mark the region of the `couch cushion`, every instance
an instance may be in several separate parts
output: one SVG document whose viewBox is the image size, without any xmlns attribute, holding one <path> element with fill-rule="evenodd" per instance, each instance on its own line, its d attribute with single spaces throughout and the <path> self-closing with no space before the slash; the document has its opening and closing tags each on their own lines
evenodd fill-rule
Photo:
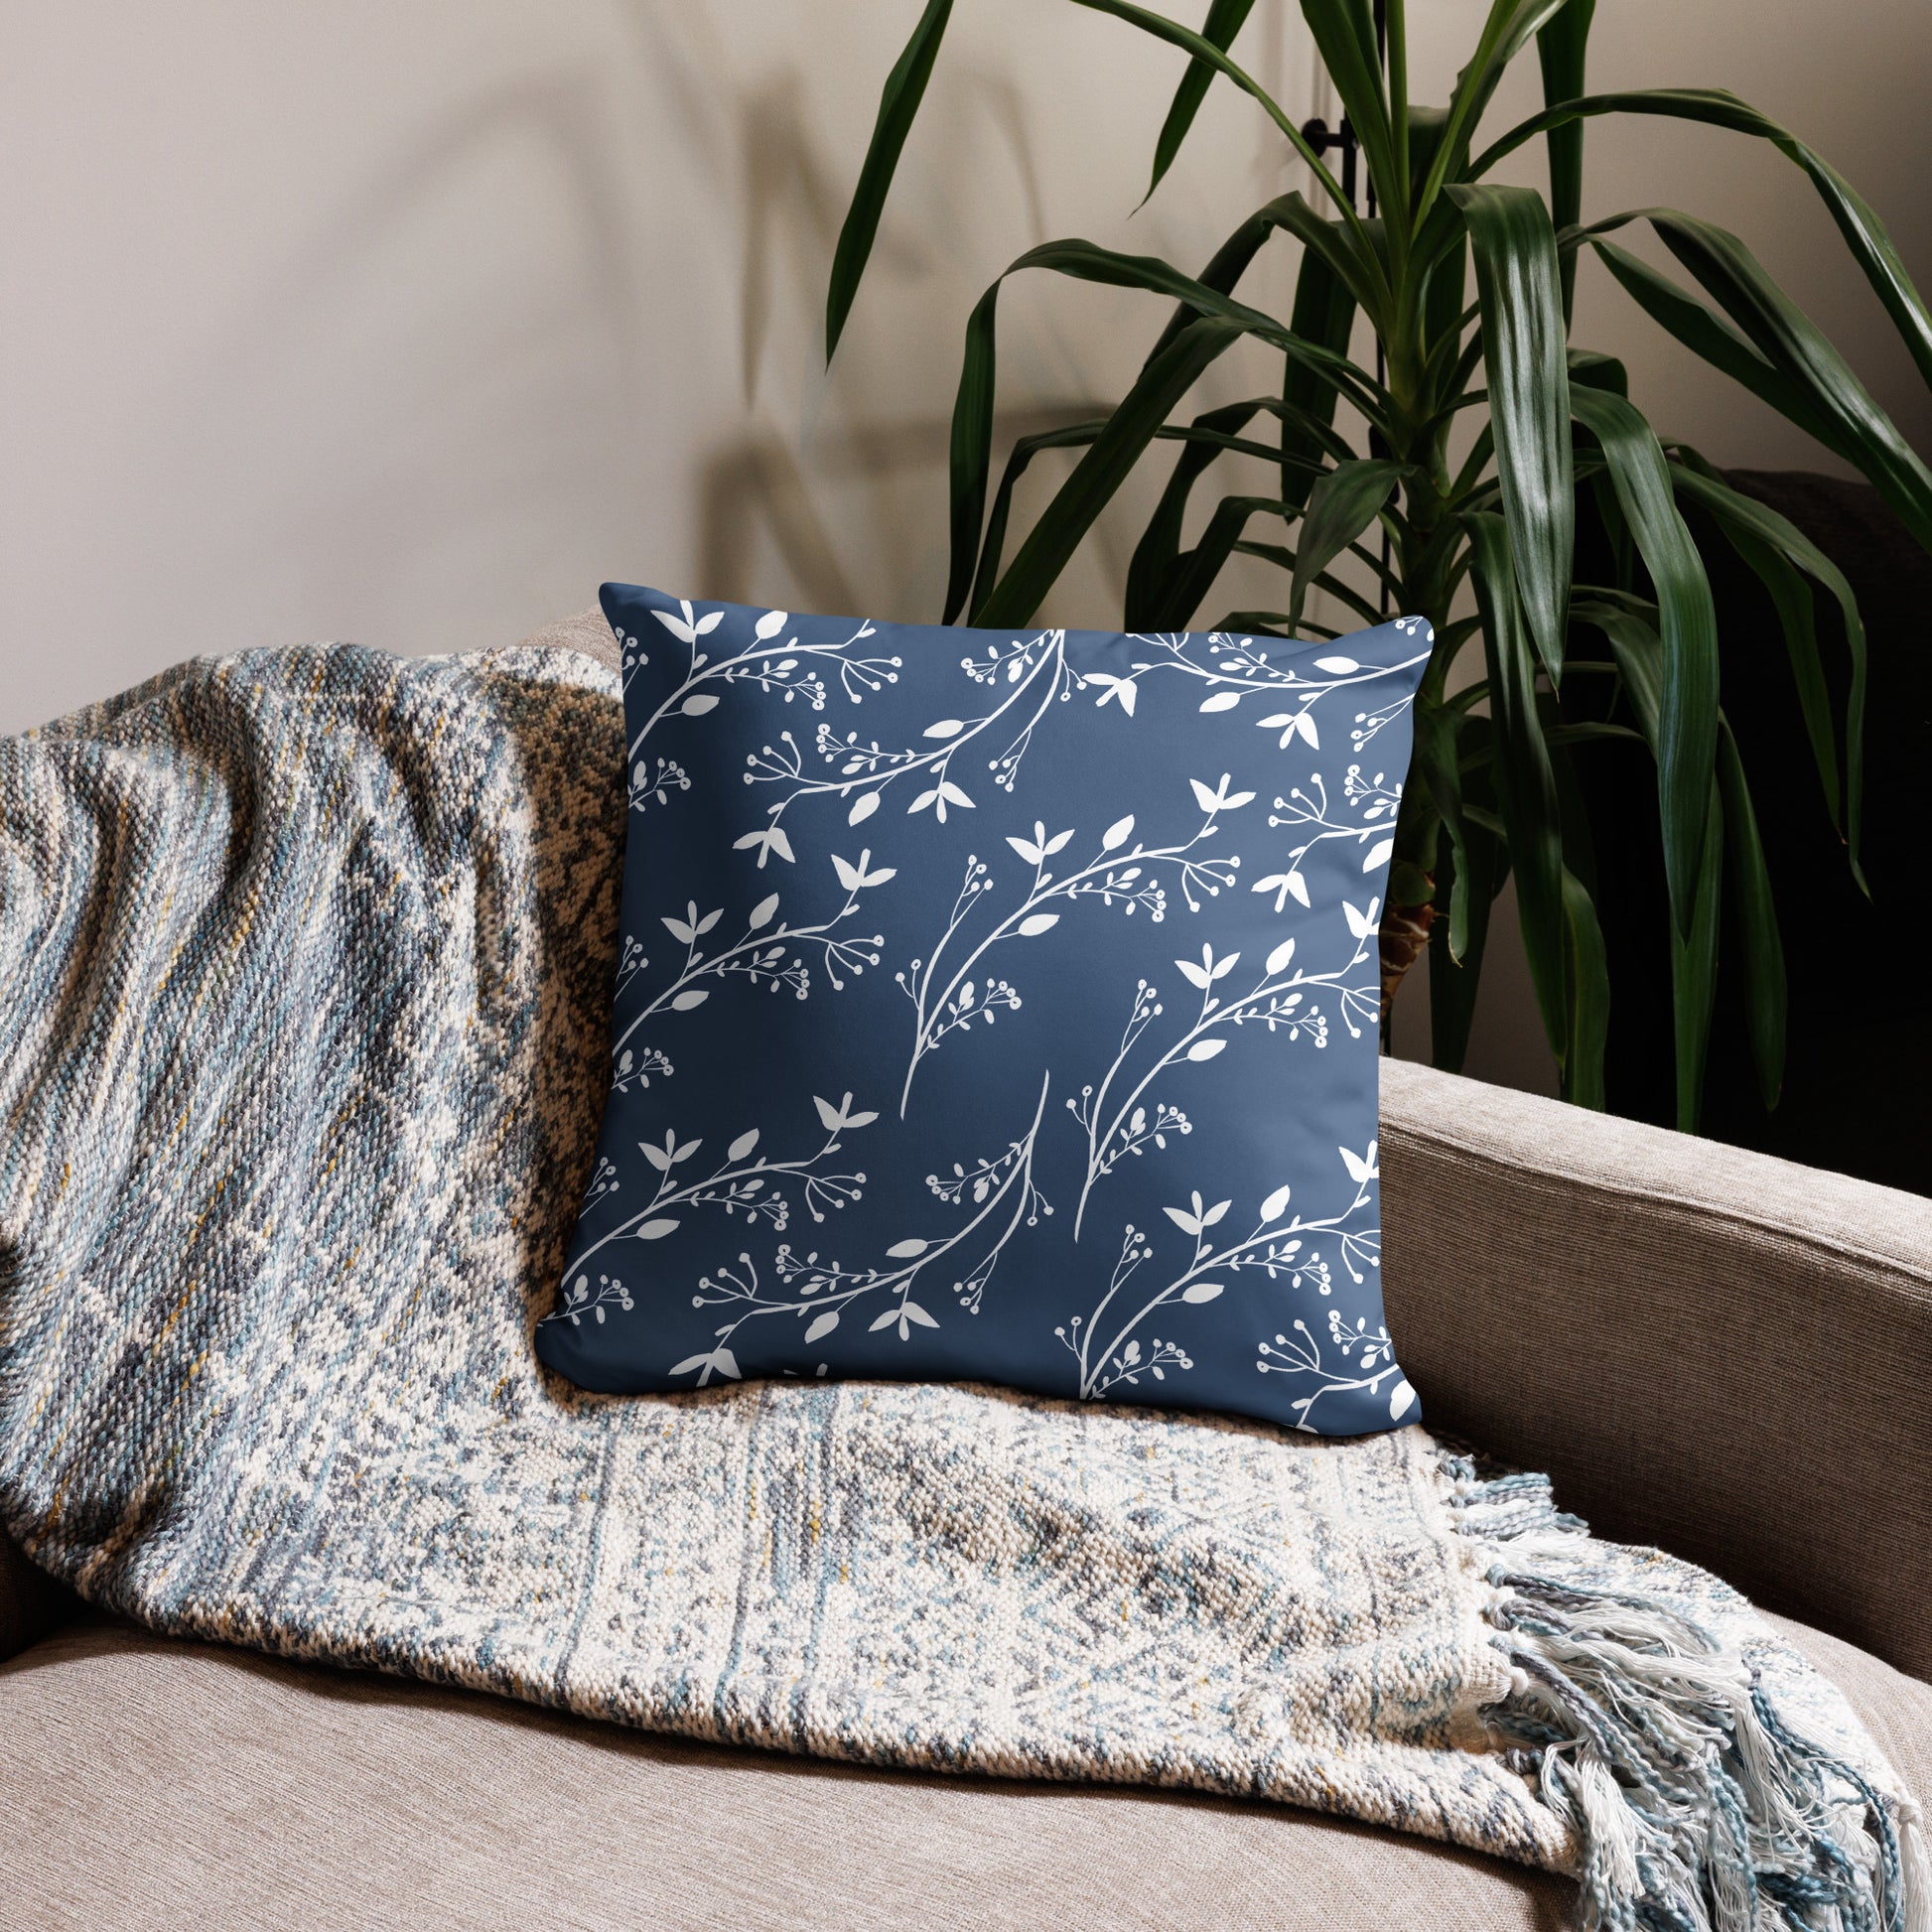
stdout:
<svg viewBox="0 0 1932 1932">
<path fill-rule="evenodd" d="M 310 1668 L 103 1625 L 67 1631 L 0 1668 L 0 1926 L 28 1928 L 183 1926 L 343 1928 L 653 1927 L 812 1928 L 1163 1927 L 1177 1932 L 1335 1932 L 1391 1925 L 1478 1932 L 1566 1926 L 1573 1889 L 1567 1883 L 1451 1851 L 1283 1809 L 1116 1789 L 886 1774 L 795 1758 L 684 1745 L 464 1693 Z"/>
<path fill-rule="evenodd" d="M 1566 1882 L 1457 1852 L 1299 1812 L 1134 1790 L 888 1774 L 809 1760 L 684 1745 L 465 1693 L 300 1666 L 101 1623 L 65 1631 L 0 1670 L 0 1927 L 176 1926 L 347 1928 L 406 1923 L 415 1932 L 506 1926 L 970 1927 L 1073 1926 L 1332 1932 L 1400 1924 L 1420 1932 L 1498 1932 L 1569 1925 L 1573 1890 Z M 1786 1633 L 1839 1680 L 1908 1779 L 1932 1787 L 1932 1689 L 1833 1639 L 1785 1623 Z"/>
</svg>

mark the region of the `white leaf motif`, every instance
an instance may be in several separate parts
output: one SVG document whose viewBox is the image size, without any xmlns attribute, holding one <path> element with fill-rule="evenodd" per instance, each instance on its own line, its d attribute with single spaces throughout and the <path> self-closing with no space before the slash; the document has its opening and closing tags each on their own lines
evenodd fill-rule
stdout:
<svg viewBox="0 0 1932 1932">
<path fill-rule="evenodd" d="M 1399 1421 L 1416 1401 L 1415 1392 L 1407 1379 L 1400 1379 L 1391 1391 L 1389 1412 L 1392 1421 Z"/>
<path fill-rule="evenodd" d="M 660 1217 L 646 1221 L 636 1231 L 636 1238 L 647 1240 L 659 1239 L 675 1230 L 681 1224 L 677 1218 L 669 1217 Z"/>
<path fill-rule="evenodd" d="M 716 695 L 707 693 L 698 693 L 687 698 L 681 709 L 683 715 L 694 717 L 703 716 L 716 708 L 720 701 Z"/>
<path fill-rule="evenodd" d="M 1058 913 L 1040 912 L 1031 915 L 1022 921 L 1017 929 L 1020 936 L 1027 937 L 1039 936 L 1057 924 L 1059 917 Z"/>
<path fill-rule="evenodd" d="M 1375 844 L 1367 853 L 1362 864 L 1362 870 L 1365 874 L 1374 871 L 1389 861 L 1393 853 L 1395 842 L 1391 839 L 1385 839 Z"/>
<path fill-rule="evenodd" d="M 1379 1175 L 1377 1161 L 1378 1143 L 1371 1141 L 1364 1156 L 1357 1156 L 1345 1147 L 1337 1149 L 1351 1178 L 1360 1186 Z"/>
<path fill-rule="evenodd" d="M 671 1003 L 671 1010 L 678 1012 L 689 1011 L 704 1003 L 709 997 L 708 991 L 701 989 L 694 989 L 678 994 Z"/>
<path fill-rule="evenodd" d="M 923 736 L 929 739 L 944 740 L 952 738 L 965 728 L 962 720 L 947 718 L 936 722 L 925 729 Z"/>
<path fill-rule="evenodd" d="M 1114 822 L 1103 834 L 1101 845 L 1102 851 L 1112 851 L 1124 844 L 1134 831 L 1135 817 L 1131 813 Z"/>
<path fill-rule="evenodd" d="M 1359 940 L 1366 938 L 1377 929 L 1379 922 L 1380 902 L 1378 897 L 1373 897 L 1365 911 L 1357 908 L 1351 902 L 1343 901 L 1343 912 L 1351 933 Z"/>
<path fill-rule="evenodd" d="M 924 1253 L 929 1244 L 925 1239 L 910 1238 L 895 1244 L 886 1251 L 889 1259 L 910 1259 Z"/>
<path fill-rule="evenodd" d="M 793 853 L 787 836 L 781 827 L 773 826 L 765 829 L 753 831 L 734 841 L 733 850 L 742 850 L 757 847 L 759 852 L 758 865 L 761 870 L 768 855 L 774 853 L 789 863 L 794 862 Z"/>
<path fill-rule="evenodd" d="M 1187 1051 L 1186 1058 L 1191 1062 L 1202 1062 L 1213 1058 L 1223 1051 L 1227 1043 L 1223 1038 L 1204 1038 L 1196 1041 Z"/>
<path fill-rule="evenodd" d="M 751 1154 L 759 1139 L 759 1129 L 753 1128 L 733 1141 L 728 1148 L 728 1158 L 734 1163 L 741 1161 Z"/>
<path fill-rule="evenodd" d="M 654 610 L 651 615 L 674 635 L 687 644 L 695 643 L 696 633 L 690 622 L 671 614 Z"/>
<path fill-rule="evenodd" d="M 1298 868 L 1288 876 L 1286 883 L 1288 892 L 1306 908 L 1311 906 L 1309 887 Z"/>
<path fill-rule="evenodd" d="M 1223 1285 L 1218 1283 L 1197 1283 L 1188 1287 L 1183 1293 L 1181 1298 L 1184 1303 L 1196 1305 L 1208 1303 L 1219 1297 L 1223 1291 Z"/>
<path fill-rule="evenodd" d="M 1219 713 L 1233 709 L 1240 703 L 1242 694 L 1237 691 L 1217 692 L 1202 702 L 1198 708 L 1201 713 Z"/>
<path fill-rule="evenodd" d="M 1303 739 L 1311 750 L 1319 750 L 1319 741 L 1315 725 L 1311 711 L 1306 710 L 1298 714 L 1294 722 L 1294 732 Z"/>
<path fill-rule="evenodd" d="M 781 611 L 767 611 L 757 620 L 754 628 L 756 637 L 761 641 L 767 641 L 783 629 L 788 621 L 788 613 Z"/>
<path fill-rule="evenodd" d="M 1184 1210 L 1170 1206 L 1163 1210 L 1175 1225 L 1190 1236 L 1197 1236 L 1200 1231 L 1200 1222 L 1196 1217 Z"/>
<path fill-rule="evenodd" d="M 1291 1196 L 1291 1186 L 1284 1184 L 1269 1195 L 1261 1205 L 1260 1221 L 1265 1225 L 1278 1219 L 1286 1212 Z"/>
<path fill-rule="evenodd" d="M 818 1315 L 807 1328 L 803 1338 L 806 1344 L 814 1343 L 834 1330 L 839 1325 L 840 1310 L 828 1310 Z"/>
<path fill-rule="evenodd" d="M 1314 660 L 1315 667 L 1335 675 L 1345 676 L 1353 673 L 1361 667 L 1353 658 L 1343 655 L 1322 656 Z"/>
<path fill-rule="evenodd" d="M 863 792 L 854 803 L 848 815 L 848 825 L 855 826 L 861 824 L 877 810 L 880 802 L 880 793 L 876 790 Z"/>
<path fill-rule="evenodd" d="M 1279 944 L 1269 955 L 1266 961 L 1266 975 L 1271 978 L 1281 973 L 1291 963 L 1296 947 L 1296 940 L 1292 937 Z"/>
<path fill-rule="evenodd" d="M 758 930 L 770 921 L 777 909 L 780 897 L 774 893 L 761 899 L 749 915 L 748 922 L 748 930 Z"/>
</svg>

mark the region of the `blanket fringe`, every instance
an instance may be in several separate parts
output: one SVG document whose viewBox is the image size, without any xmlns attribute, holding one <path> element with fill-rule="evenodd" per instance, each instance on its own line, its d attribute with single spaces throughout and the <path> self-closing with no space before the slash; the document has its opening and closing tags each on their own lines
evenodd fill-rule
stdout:
<svg viewBox="0 0 1932 1932">
<path fill-rule="evenodd" d="M 1556 1511 L 1544 1476 L 1481 1476 L 1466 1457 L 1448 1457 L 1461 1531 L 1483 1545 L 1492 1593 L 1486 1613 L 1511 1668 L 1509 1692 L 1479 1715 L 1578 1839 L 1584 1924 L 1593 1932 L 1932 1932 L 1932 1878 L 1919 1807 L 1904 1793 L 1883 1790 L 1776 1708 L 1751 1664 L 1663 1599 L 1616 1590 L 1591 1572 L 1585 1525 Z"/>
</svg>

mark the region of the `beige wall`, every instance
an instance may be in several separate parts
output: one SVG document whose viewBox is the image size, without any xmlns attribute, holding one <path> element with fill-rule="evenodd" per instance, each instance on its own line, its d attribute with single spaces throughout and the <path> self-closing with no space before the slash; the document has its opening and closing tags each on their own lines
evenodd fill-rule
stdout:
<svg viewBox="0 0 1932 1932">
<path fill-rule="evenodd" d="M 1255 112 L 1217 88 L 1192 150 L 1153 204 L 1129 219 L 1176 61 L 1110 20 L 1043 0 L 963 0 L 853 328 L 829 378 L 815 347 L 830 246 L 885 73 L 917 0 L 344 0 L 302 9 L 232 0 L 68 0 L 53 9 L 4 0 L 0 42 L 0 730 L 21 728 L 192 653 L 328 635 L 428 652 L 515 637 L 620 575 L 707 594 L 909 618 L 933 616 L 943 575 L 943 431 L 966 308 L 1010 255 L 1049 234 L 1078 233 L 1193 263 L 1262 196 L 1299 182 Z M 1923 279 L 1932 280 L 1924 0 L 1868 0 L 1853 12 L 1791 0 L 1600 0 L 1597 84 L 1726 83 L 1795 124 L 1868 191 Z M 1795 171 L 1767 152 L 1725 137 L 1646 124 L 1591 132 L 1590 213 L 1663 200 L 1735 224 L 1839 339 L 1920 447 L 1932 447 L 1932 408 Z M 1013 427 L 1107 393 L 1135 363 L 1160 314 L 1134 299 L 1063 285 L 1014 287 L 1004 306 L 1003 398 Z M 1659 423 L 1731 462 L 1817 461 L 1778 420 L 1701 380 L 1599 278 L 1586 278 L 1584 335 L 1625 353 Z M 1327 105 L 1298 20 L 1264 5 L 1242 50 L 1297 113 Z M 1442 99 L 1482 10 L 1476 0 L 1414 3 L 1418 94 Z M 1110 621 L 1132 530 L 1113 518 L 1054 604 L 1067 621 Z M 1542 1079 L 1541 1051 L 1516 1022 L 1522 993 L 1498 979 L 1483 1063 L 1502 1077 Z"/>
</svg>

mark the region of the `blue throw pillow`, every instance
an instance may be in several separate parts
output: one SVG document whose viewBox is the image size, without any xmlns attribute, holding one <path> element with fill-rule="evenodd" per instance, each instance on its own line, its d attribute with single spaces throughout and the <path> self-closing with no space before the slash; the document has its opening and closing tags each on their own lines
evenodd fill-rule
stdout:
<svg viewBox="0 0 1932 1932">
<path fill-rule="evenodd" d="M 1048 1395 L 1232 1411 L 1336 1436 L 1369 1432 L 1417 1417 L 1384 1325 L 1378 1267 L 1377 924 L 1431 628 L 1406 618 L 1333 644 L 1211 633 L 1146 635 L 894 625 L 694 603 L 613 584 L 602 603 L 621 646 L 630 804 L 608 1101 L 598 1155 L 556 1310 L 536 1330 L 539 1357 L 585 1389 L 674 1392 L 759 1375 L 987 1380 Z"/>
</svg>

